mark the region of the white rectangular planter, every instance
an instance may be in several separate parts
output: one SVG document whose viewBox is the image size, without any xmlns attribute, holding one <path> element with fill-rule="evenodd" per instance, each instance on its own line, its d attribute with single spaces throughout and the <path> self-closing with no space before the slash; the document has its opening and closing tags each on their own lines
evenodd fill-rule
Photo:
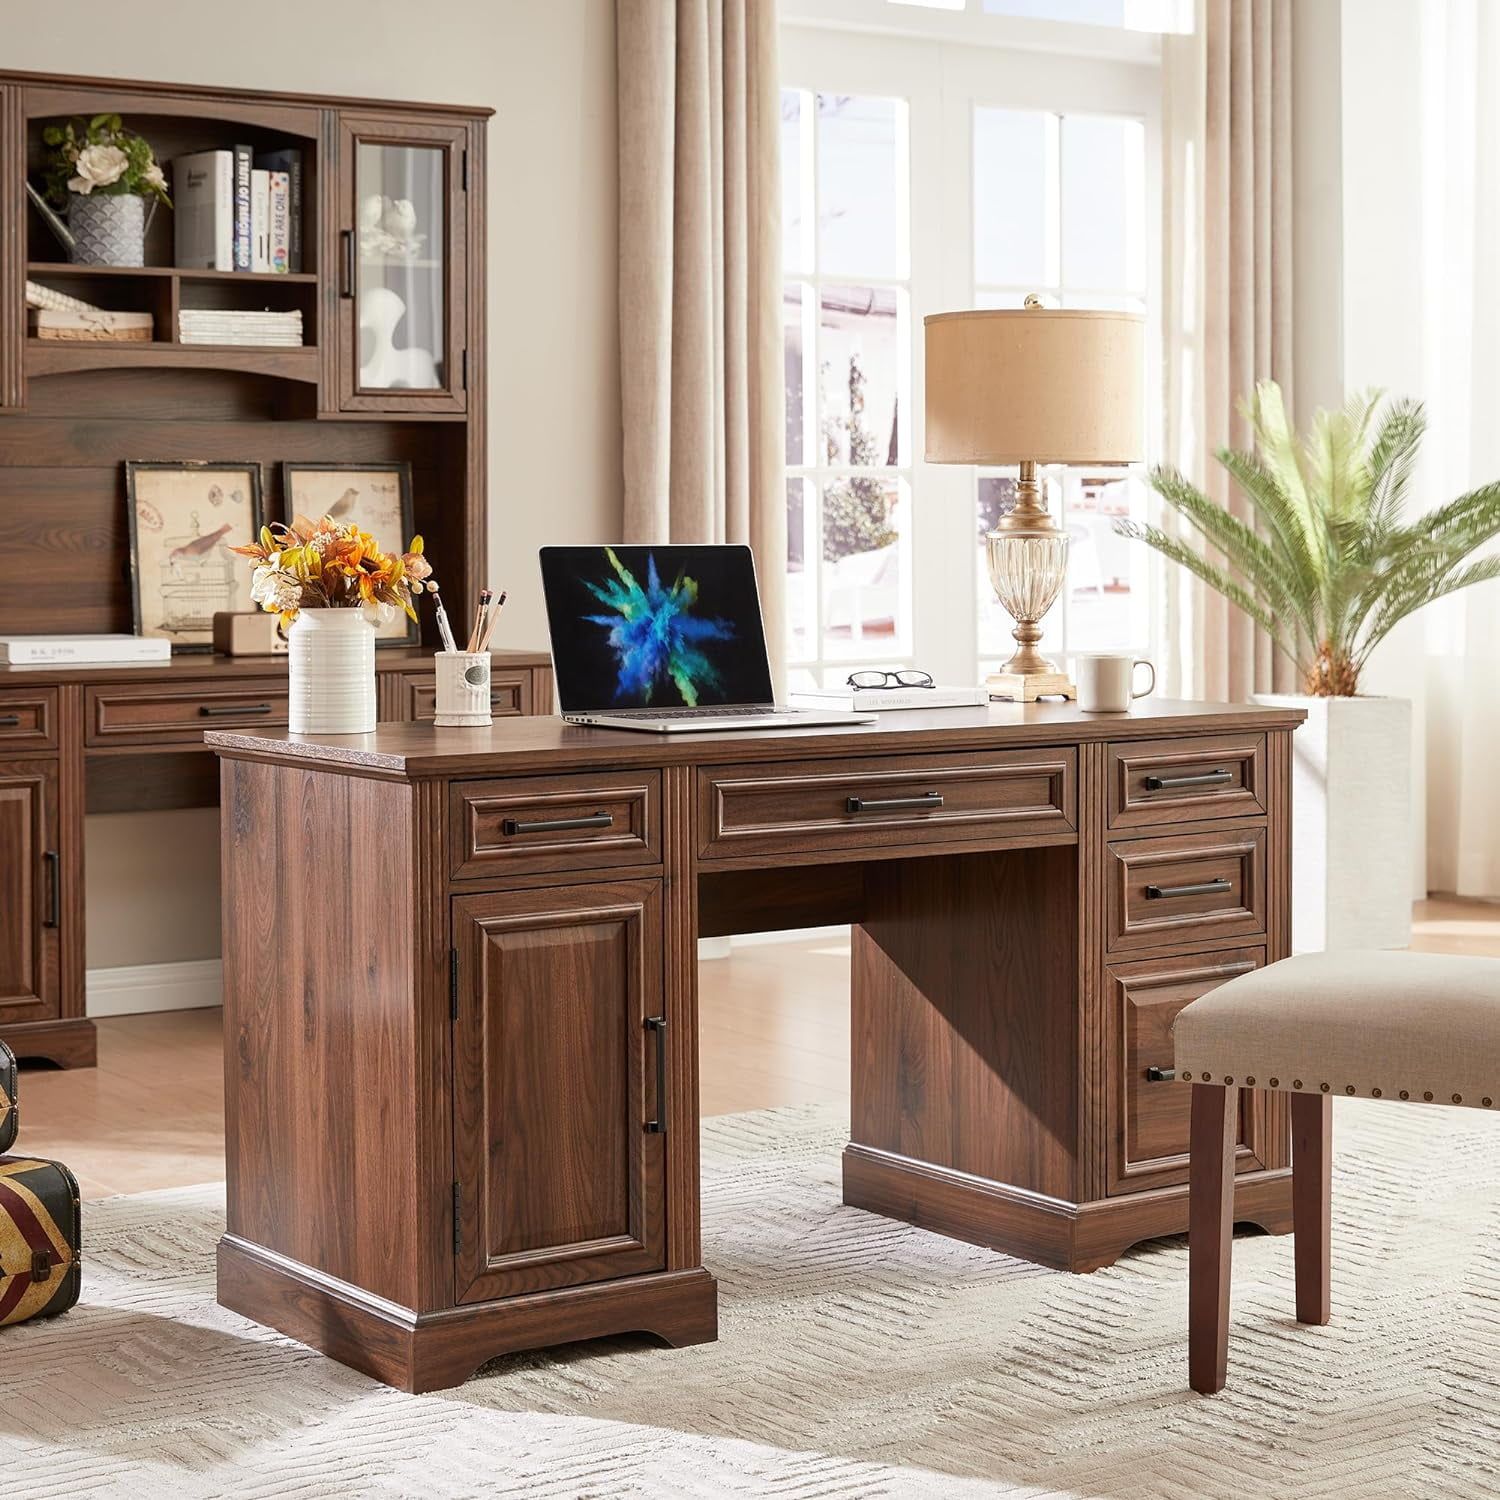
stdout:
<svg viewBox="0 0 1500 1500">
<path fill-rule="evenodd" d="M 1404 699 L 1378 697 L 1328 698 L 1256 694 L 1256 702 L 1304 709 L 1309 717 L 1293 735 L 1293 899 L 1292 944 L 1294 952 L 1357 948 L 1402 948 L 1410 943 L 1412 898 L 1411 863 L 1411 704 Z"/>
</svg>

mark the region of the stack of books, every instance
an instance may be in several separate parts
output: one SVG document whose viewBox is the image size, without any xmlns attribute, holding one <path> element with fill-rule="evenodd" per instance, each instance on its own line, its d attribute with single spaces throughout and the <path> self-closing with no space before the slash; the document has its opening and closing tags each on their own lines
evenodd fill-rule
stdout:
<svg viewBox="0 0 1500 1500">
<path fill-rule="evenodd" d="M 288 149 L 256 155 L 248 145 L 179 156 L 172 161 L 175 231 L 175 263 L 178 267 L 269 273 L 299 272 L 302 268 L 302 163 L 300 150 Z"/>
<path fill-rule="evenodd" d="M 179 315 L 179 337 L 181 343 L 189 345 L 237 345 L 271 347 L 301 347 L 303 343 L 302 316 L 300 311 L 264 311 L 183 308 Z"/>
</svg>

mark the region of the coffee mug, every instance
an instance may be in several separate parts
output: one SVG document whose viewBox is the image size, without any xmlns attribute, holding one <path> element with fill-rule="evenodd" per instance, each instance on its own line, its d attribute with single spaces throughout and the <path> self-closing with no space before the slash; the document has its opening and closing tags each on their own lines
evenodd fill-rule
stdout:
<svg viewBox="0 0 1500 1500">
<path fill-rule="evenodd" d="M 1156 681 L 1154 667 L 1150 661 L 1121 654 L 1101 653 L 1074 656 L 1074 666 L 1079 708 L 1087 712 L 1123 712 L 1128 710 L 1131 700 L 1145 696 L 1154 691 Z M 1138 691 L 1134 689 L 1136 669 L 1145 666 L 1151 677 L 1146 687 Z"/>
</svg>

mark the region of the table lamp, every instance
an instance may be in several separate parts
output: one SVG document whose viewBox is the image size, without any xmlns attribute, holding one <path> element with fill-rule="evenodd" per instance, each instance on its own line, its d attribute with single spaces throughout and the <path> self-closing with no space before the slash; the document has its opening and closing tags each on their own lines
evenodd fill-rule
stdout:
<svg viewBox="0 0 1500 1500">
<path fill-rule="evenodd" d="M 1049 696 L 1076 698 L 1070 678 L 1037 650 L 1043 620 L 1065 580 L 1069 537 L 1050 517 L 1037 476 L 1038 464 L 1124 465 L 1143 458 L 1144 318 L 1121 312 L 1046 309 L 1033 294 L 1022 309 L 960 311 L 926 317 L 926 460 L 946 464 L 1020 465 L 1016 505 L 986 536 L 989 575 L 997 597 L 1015 622 L 1016 653 L 986 682 L 991 697 L 1026 702 Z"/>
</svg>

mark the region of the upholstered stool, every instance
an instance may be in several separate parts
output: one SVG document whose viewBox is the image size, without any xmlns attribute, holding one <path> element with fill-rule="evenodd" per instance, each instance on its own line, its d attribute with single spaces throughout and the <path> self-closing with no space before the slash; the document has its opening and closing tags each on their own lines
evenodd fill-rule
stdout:
<svg viewBox="0 0 1500 1500">
<path fill-rule="evenodd" d="M 1297 1321 L 1321 1325 L 1329 1321 L 1331 1102 L 1340 1095 L 1500 1110 L 1500 959 L 1388 952 L 1342 952 L 1298 956 L 1236 978 L 1189 1004 L 1177 1016 L 1173 1030 L 1177 1079 L 1192 1083 L 1190 1145 L 1189 1344 L 1190 1385 L 1204 1394 L 1222 1390 L 1226 1376 L 1237 1099 L 1242 1085 L 1291 1093 L 1294 1257 Z"/>
</svg>

